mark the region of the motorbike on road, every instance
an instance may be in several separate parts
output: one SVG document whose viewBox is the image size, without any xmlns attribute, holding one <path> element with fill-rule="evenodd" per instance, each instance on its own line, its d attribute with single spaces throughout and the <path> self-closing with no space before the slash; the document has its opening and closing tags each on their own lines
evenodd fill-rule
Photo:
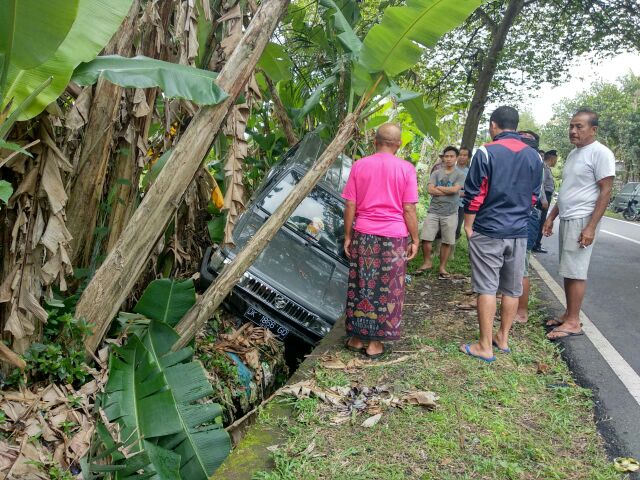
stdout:
<svg viewBox="0 0 640 480">
<path fill-rule="evenodd" d="M 630 198 L 626 208 L 622 212 L 623 216 L 626 220 L 635 221 L 640 221 L 640 210 L 638 207 L 639 202 L 637 198 L 637 194 Z"/>
</svg>

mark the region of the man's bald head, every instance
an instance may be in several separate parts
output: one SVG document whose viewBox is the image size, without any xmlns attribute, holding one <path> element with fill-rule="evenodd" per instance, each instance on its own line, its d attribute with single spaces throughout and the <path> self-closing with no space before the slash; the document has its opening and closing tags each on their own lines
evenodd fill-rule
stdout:
<svg viewBox="0 0 640 480">
<path fill-rule="evenodd" d="M 397 124 L 387 123 L 382 125 L 377 129 L 375 137 L 375 145 L 377 151 L 387 151 L 395 154 L 401 145 L 401 129 Z"/>
</svg>

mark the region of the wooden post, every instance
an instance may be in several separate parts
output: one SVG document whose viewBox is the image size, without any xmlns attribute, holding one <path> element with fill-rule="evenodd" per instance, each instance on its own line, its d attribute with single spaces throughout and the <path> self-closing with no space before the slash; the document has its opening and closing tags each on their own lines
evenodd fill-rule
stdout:
<svg viewBox="0 0 640 480">
<path fill-rule="evenodd" d="M 76 309 L 76 316 L 93 324 L 95 332 L 84 342 L 88 353 L 95 351 L 109 327 L 112 320 L 135 284 L 153 249 L 179 205 L 185 192 L 195 176 L 213 140 L 219 131 L 225 117 L 254 70 L 255 66 L 281 17 L 285 12 L 290 0 L 265 0 L 260 6 L 239 43 L 225 65 L 216 81 L 217 85 L 229 94 L 228 98 L 218 105 L 200 108 L 173 151 L 167 162 L 131 219 L 111 252 L 83 293 Z"/>
<path fill-rule="evenodd" d="M 177 331 L 181 337 L 172 349 L 176 350 L 186 346 L 211 317 L 216 309 L 249 267 L 253 263 L 300 203 L 302 202 L 344 149 L 351 138 L 360 112 L 361 106 L 357 111 L 347 116 L 341 124 L 334 139 L 309 171 L 292 190 L 282 203 L 236 256 L 232 262 L 225 267 L 216 280 L 176 326 Z"/>
</svg>

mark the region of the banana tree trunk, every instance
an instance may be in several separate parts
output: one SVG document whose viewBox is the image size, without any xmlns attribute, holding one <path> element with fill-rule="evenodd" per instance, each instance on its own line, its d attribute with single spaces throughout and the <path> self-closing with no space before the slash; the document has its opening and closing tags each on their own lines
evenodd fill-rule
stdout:
<svg viewBox="0 0 640 480">
<path fill-rule="evenodd" d="M 94 236 L 100 201 L 102 197 L 113 141 L 113 132 L 116 114 L 121 100 L 122 88 L 104 80 L 99 80 L 97 85 L 86 128 L 76 174 L 70 193 L 67 208 L 67 226 L 73 238 L 70 255 L 73 264 L 88 265 L 93 249 Z M 137 30 L 136 23 L 141 0 L 135 0 L 125 21 L 109 44 L 105 49 L 106 53 L 127 56 L 131 52 Z"/>
<path fill-rule="evenodd" d="M 202 161 L 221 126 L 228 112 L 251 75 L 259 58 L 281 17 L 285 13 L 289 0 L 269 0 L 262 3 L 237 46 L 216 80 L 217 85 L 229 94 L 228 99 L 217 105 L 200 109 L 176 146 L 166 164 L 127 225 L 121 237 L 83 293 L 76 309 L 76 317 L 85 319 L 94 325 L 94 333 L 84 342 L 88 353 L 94 352 L 110 325 L 112 319 L 136 282 L 153 248 L 178 207 L 185 192 L 197 173 Z"/>
<path fill-rule="evenodd" d="M 230 264 L 226 266 L 216 280 L 176 326 L 177 331 L 181 337 L 173 348 L 176 350 L 187 345 L 212 316 L 217 308 L 249 267 L 256 259 L 290 216 L 298 205 L 303 201 L 313 188 L 324 175 L 337 157 L 343 151 L 353 134 L 359 114 L 359 110 L 347 116 L 340 126 L 334 139 L 315 164 L 293 189 L 278 208 L 265 223 L 247 243 Z"/>
</svg>

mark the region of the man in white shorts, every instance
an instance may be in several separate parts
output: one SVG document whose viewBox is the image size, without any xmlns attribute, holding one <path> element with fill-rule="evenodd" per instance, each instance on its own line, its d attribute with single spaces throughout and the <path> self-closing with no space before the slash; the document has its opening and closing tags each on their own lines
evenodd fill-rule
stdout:
<svg viewBox="0 0 640 480">
<path fill-rule="evenodd" d="M 451 248 L 456 242 L 456 230 L 458 219 L 458 212 L 459 192 L 463 187 L 465 179 L 464 173 L 455 167 L 459 152 L 456 147 L 449 146 L 444 149 L 442 159 L 443 167 L 433 172 L 430 177 L 427 189 L 432 196 L 427 216 L 424 222 L 421 236 L 424 259 L 422 264 L 415 273 L 421 273 L 432 268 L 432 244 L 439 231 L 441 236 L 439 276 L 443 278 L 449 277 L 446 267 Z"/>
<path fill-rule="evenodd" d="M 569 130 L 570 141 L 576 148 L 570 152 L 566 159 L 563 171 L 563 181 L 559 192 L 558 201 L 548 216 L 543 227 L 543 235 L 548 236 L 552 235 L 554 219 L 560 215 L 559 246 L 559 274 L 563 276 L 567 307 L 563 315 L 548 321 L 546 325 L 555 327 L 547 336 L 550 340 L 583 334 L 579 316 L 586 288 L 587 274 L 594 243 L 599 229 L 600 221 L 609 203 L 615 175 L 615 158 L 613 152 L 596 140 L 598 125 L 598 115 L 590 109 L 580 109 L 571 119 Z"/>
</svg>

